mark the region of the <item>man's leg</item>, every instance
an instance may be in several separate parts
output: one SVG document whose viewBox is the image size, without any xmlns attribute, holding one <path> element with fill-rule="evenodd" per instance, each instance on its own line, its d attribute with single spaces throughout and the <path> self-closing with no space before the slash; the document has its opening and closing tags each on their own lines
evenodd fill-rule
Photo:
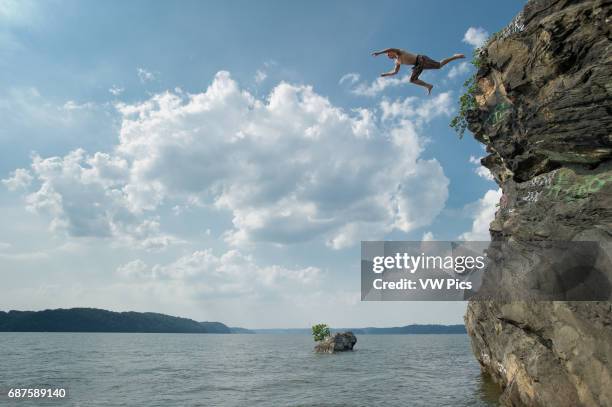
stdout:
<svg viewBox="0 0 612 407">
<path fill-rule="evenodd" d="M 433 85 L 427 83 L 419 79 L 419 77 L 423 70 L 423 61 L 421 56 L 421 61 L 417 60 L 417 64 L 413 68 L 412 74 L 410 78 L 410 82 L 420 86 L 424 87 L 428 90 L 428 94 L 431 94 L 431 90 L 433 87 Z"/>
<path fill-rule="evenodd" d="M 434 86 L 421 80 L 417 78 L 418 79 L 413 79 L 411 78 L 410 82 L 420 86 L 424 87 L 428 90 L 428 94 L 431 94 L 431 91 L 433 87 Z"/>
<path fill-rule="evenodd" d="M 441 61 L 440 62 L 440 67 L 441 67 L 452 61 L 463 58 L 465 58 L 465 55 L 463 54 L 456 54 L 451 57 L 447 58 L 446 58 Z"/>
</svg>

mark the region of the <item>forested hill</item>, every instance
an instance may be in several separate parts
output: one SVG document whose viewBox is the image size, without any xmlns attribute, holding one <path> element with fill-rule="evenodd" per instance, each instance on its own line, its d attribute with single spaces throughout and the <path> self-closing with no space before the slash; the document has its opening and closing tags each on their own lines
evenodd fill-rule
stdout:
<svg viewBox="0 0 612 407">
<path fill-rule="evenodd" d="M 375 327 L 359 328 L 352 330 L 356 334 L 466 334 L 466 330 L 464 324 L 451 325 L 417 324 L 398 327 L 378 328 Z"/>
<path fill-rule="evenodd" d="M 192 319 L 177 317 L 156 313 L 124 312 L 116 312 L 92 308 L 74 308 L 37 311 L 18 311 L 0 312 L 0 332 L 105 332 L 128 333 L 201 333 L 246 334 L 261 333 L 284 334 L 290 333 L 311 335 L 311 328 L 295 329 L 255 329 L 251 330 L 237 327 L 229 327 L 219 322 L 198 322 Z M 334 329 L 333 331 L 341 331 L 350 330 L 357 334 L 466 334 L 465 325 L 407 325 L 409 326 L 382 328 L 354 328 Z"/>
<path fill-rule="evenodd" d="M 426 325 L 415 324 L 397 327 L 377 327 L 355 328 L 334 328 L 331 332 L 337 332 L 350 331 L 357 335 L 365 335 L 369 334 L 384 335 L 419 334 L 466 334 L 466 330 L 464 324 L 450 325 L 424 324 Z M 284 329 L 254 329 L 254 333 L 283 334 L 311 334 L 311 328 L 302 328 Z"/>
<path fill-rule="evenodd" d="M 0 331 L 19 332 L 98 332 L 165 333 L 232 333 L 231 329 L 222 323 L 218 322 L 199 322 L 189 319 L 154 313 L 126 312 L 114 312 L 100 309 L 88 308 L 74 308 L 37 311 L 18 311 L 0 312 Z"/>
</svg>

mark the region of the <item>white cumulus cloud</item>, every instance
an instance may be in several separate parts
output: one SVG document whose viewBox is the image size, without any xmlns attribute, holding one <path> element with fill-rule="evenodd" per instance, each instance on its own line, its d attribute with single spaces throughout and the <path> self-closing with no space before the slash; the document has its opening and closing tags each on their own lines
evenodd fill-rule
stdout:
<svg viewBox="0 0 612 407">
<path fill-rule="evenodd" d="M 464 61 L 458 64 L 459 65 L 452 66 L 448 74 L 448 78 L 451 79 L 462 76 L 466 74 L 470 71 L 470 63 Z"/>
<path fill-rule="evenodd" d="M 2 182 L 9 190 L 14 191 L 23 188 L 27 188 L 32 182 L 33 178 L 29 171 L 24 169 L 17 169 L 13 171 L 10 177 L 6 179 L 2 179 Z"/>
<path fill-rule="evenodd" d="M 13 177 L 2 181 L 10 187 L 31 186 L 33 190 L 25 196 L 26 208 L 32 212 L 48 216 L 51 220 L 50 226 L 52 230 L 63 231 L 72 236 L 81 237 L 116 238 L 119 243 L 127 243 L 147 249 L 157 249 L 162 248 L 174 242 L 174 238 L 161 233 L 159 222 L 154 218 L 142 218 L 137 211 L 131 211 L 127 199 L 127 193 L 124 189 L 129 176 L 128 163 L 122 158 L 99 152 L 88 156 L 84 150 L 78 149 L 62 157 L 43 158 L 37 155 L 32 159 L 31 172 L 21 169 L 16 170 Z"/>
<path fill-rule="evenodd" d="M 116 271 L 118 275 L 124 278 L 134 280 L 145 280 L 163 282 L 172 281 L 192 288 L 197 295 L 225 294 L 230 296 L 261 293 L 262 289 L 301 289 L 305 285 L 318 285 L 323 272 L 317 267 L 308 267 L 291 269 L 277 265 L 261 266 L 256 263 L 252 256 L 244 254 L 237 250 L 229 250 L 220 256 L 216 256 L 211 249 L 197 251 L 183 256 L 167 264 L 157 264 L 150 266 L 140 259 L 132 261 L 118 267 Z"/>
<path fill-rule="evenodd" d="M 365 82 L 360 82 L 355 84 L 355 86 L 351 89 L 351 93 L 361 96 L 365 96 L 372 97 L 376 96 L 381 93 L 386 89 L 390 87 L 394 87 L 407 84 L 410 84 L 410 76 L 408 75 L 400 78 L 379 77 L 373 81 L 369 83 Z"/>
<path fill-rule="evenodd" d="M 162 247 L 172 242 L 172 237 L 163 234 L 162 221 L 155 215 L 161 204 L 167 203 L 174 207 L 192 206 L 194 201 L 231 214 L 232 226 L 223 234 L 227 242 L 236 245 L 253 242 L 289 243 L 318 239 L 337 249 L 350 246 L 365 238 L 379 238 L 393 230 L 408 231 L 429 224 L 444 207 L 448 194 L 448 181 L 438 161 L 422 159 L 423 142 L 421 124 L 437 114 L 449 114 L 450 94 L 444 94 L 420 104 L 412 100 L 402 109 L 389 107 L 384 125 L 379 122 L 376 111 L 365 109 L 346 111 L 333 105 L 310 87 L 279 83 L 266 99 L 259 99 L 240 87 L 227 72 L 219 72 L 206 90 L 200 93 L 164 92 L 140 103 L 117 105 L 122 121 L 119 140 L 112 153 L 89 154 L 78 149 L 62 157 L 35 157 L 31 169 L 35 182 L 25 201 L 33 211 L 50 214 L 53 228 L 65 230 L 73 236 L 113 236 L 134 243 L 141 239 L 150 247 Z"/>
<path fill-rule="evenodd" d="M 143 278 L 154 277 L 150 269 L 145 262 L 139 259 L 137 259 L 124 264 L 119 266 L 116 271 L 119 276 L 126 278 Z"/>
<path fill-rule="evenodd" d="M 359 81 L 360 77 L 361 76 L 357 73 L 347 73 L 341 77 L 338 83 L 341 85 L 347 82 L 350 86 L 351 85 Z"/>
<path fill-rule="evenodd" d="M 483 197 L 477 201 L 474 206 L 472 229 L 460 235 L 459 239 L 469 241 L 486 241 L 490 240 L 489 225 L 494 218 L 497 207 L 502 194 L 501 189 L 496 190 L 488 190 Z"/>
<path fill-rule="evenodd" d="M 435 241 L 436 239 L 434 235 L 431 231 L 429 231 L 424 233 L 421 239 L 423 241 Z"/>
<path fill-rule="evenodd" d="M 469 161 L 471 163 L 476 165 L 476 167 L 474 171 L 478 176 L 487 180 L 492 181 L 495 179 L 489 169 L 483 166 L 480 161 L 481 159 L 474 156 L 470 156 Z"/>
<path fill-rule="evenodd" d="M 453 112 L 452 92 L 444 92 L 432 98 L 429 98 L 424 101 L 416 97 L 407 97 L 403 100 L 399 99 L 392 101 L 385 99 L 379 104 L 382 111 L 382 120 L 397 119 L 408 119 L 416 121 L 419 124 L 424 124 L 439 116 L 450 116 Z"/>
<path fill-rule="evenodd" d="M 481 27 L 469 27 L 464 35 L 463 42 L 468 44 L 475 48 L 481 47 L 486 41 L 489 37 L 489 33 Z"/>
</svg>

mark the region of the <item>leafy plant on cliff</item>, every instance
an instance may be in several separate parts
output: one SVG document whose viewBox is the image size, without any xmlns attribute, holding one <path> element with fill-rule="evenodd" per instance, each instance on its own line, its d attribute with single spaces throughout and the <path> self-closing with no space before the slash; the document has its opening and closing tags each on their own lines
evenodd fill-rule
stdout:
<svg viewBox="0 0 612 407">
<path fill-rule="evenodd" d="M 326 324 L 317 324 L 312 326 L 312 334 L 313 336 L 315 341 L 321 341 L 331 335 L 330 329 L 328 325 Z"/>
<path fill-rule="evenodd" d="M 459 100 L 459 111 L 457 115 L 453 117 L 450 123 L 450 127 L 456 131 L 460 138 L 462 138 L 466 129 L 468 124 L 467 117 L 469 111 L 477 108 L 475 94 L 477 90 L 476 77 L 477 71 L 472 76 L 465 81 L 463 85 L 466 90 Z M 481 49 L 474 49 L 473 58 L 471 62 L 478 71 L 482 63 L 481 56 Z"/>
</svg>

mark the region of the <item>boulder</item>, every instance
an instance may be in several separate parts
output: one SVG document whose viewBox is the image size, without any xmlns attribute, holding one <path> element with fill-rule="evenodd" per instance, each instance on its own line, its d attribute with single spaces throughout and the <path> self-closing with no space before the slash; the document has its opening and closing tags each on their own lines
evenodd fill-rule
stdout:
<svg viewBox="0 0 612 407">
<path fill-rule="evenodd" d="M 357 341 L 355 335 L 351 332 L 344 332 L 342 333 L 336 333 L 319 342 L 315 347 L 315 352 L 320 353 L 332 353 L 352 350 Z"/>
</svg>

